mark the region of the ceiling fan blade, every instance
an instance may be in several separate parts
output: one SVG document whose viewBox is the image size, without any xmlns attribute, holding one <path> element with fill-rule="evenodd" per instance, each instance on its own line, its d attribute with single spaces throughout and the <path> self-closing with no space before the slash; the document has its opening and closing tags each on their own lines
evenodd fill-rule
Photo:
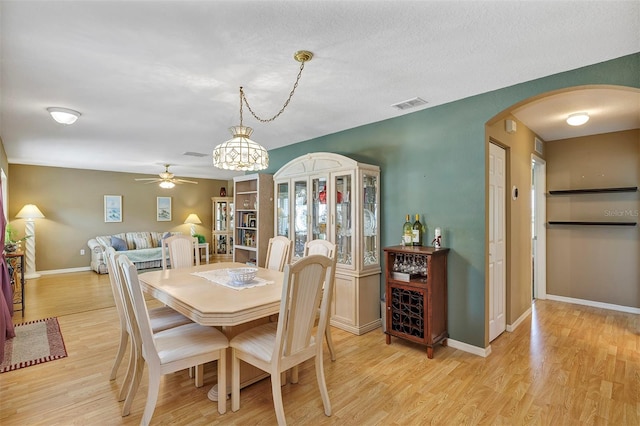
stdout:
<svg viewBox="0 0 640 426">
<path fill-rule="evenodd" d="M 183 183 L 198 184 L 198 182 L 194 181 L 187 180 L 183 179 L 174 179 L 172 180 L 176 183 Z"/>
<path fill-rule="evenodd" d="M 136 178 L 133 180 L 138 181 L 148 181 L 157 182 L 161 181 L 161 179 L 155 178 Z"/>
</svg>

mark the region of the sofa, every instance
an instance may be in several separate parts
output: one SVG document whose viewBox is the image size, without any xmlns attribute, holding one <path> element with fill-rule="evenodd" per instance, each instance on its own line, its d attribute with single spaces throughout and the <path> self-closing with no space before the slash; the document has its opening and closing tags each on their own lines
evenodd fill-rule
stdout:
<svg viewBox="0 0 640 426">
<path fill-rule="evenodd" d="M 91 262 L 90 266 L 92 270 L 99 274 L 108 274 L 104 256 L 104 250 L 108 247 L 114 247 L 117 253 L 126 255 L 134 264 L 138 270 L 157 268 L 162 268 L 162 254 L 161 243 L 162 239 L 175 234 L 170 232 L 128 232 L 111 235 L 99 236 L 93 238 L 88 241 L 88 246 L 91 252 Z"/>
</svg>

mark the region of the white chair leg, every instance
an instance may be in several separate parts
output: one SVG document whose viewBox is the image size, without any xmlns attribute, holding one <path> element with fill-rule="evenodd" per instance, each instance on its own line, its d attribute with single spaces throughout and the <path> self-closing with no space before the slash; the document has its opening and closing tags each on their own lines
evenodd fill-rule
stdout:
<svg viewBox="0 0 640 426">
<path fill-rule="evenodd" d="M 130 409 L 138 389 L 141 381 L 145 363 L 143 357 L 135 355 L 137 359 L 135 362 L 134 372 L 130 386 L 127 390 L 127 394 L 123 405 L 122 412 L 122 417 L 130 415 Z"/>
<path fill-rule="evenodd" d="M 231 385 L 232 391 L 231 397 L 232 407 L 232 411 L 238 411 L 240 407 L 240 360 L 236 356 L 235 349 L 232 348 L 232 387 Z M 218 390 L 218 398 L 220 399 L 223 394 L 219 385 Z"/>
<path fill-rule="evenodd" d="M 116 380 L 117 371 L 121 363 L 124 356 L 129 338 L 129 336 L 125 329 L 121 328 L 120 335 L 120 339 L 118 351 L 112 368 L 110 376 L 110 380 Z"/>
<path fill-rule="evenodd" d="M 204 371 L 204 364 L 200 364 L 200 365 L 195 366 L 195 386 L 198 387 L 202 387 L 203 385 Z"/>
<path fill-rule="evenodd" d="M 335 351 L 333 343 L 329 324 L 327 324 L 327 326 L 325 330 L 325 336 L 328 347 L 330 352 L 331 360 L 331 361 L 335 361 L 336 359 Z"/>
<path fill-rule="evenodd" d="M 284 412 L 281 387 L 280 374 L 275 373 L 275 374 L 271 373 L 272 391 L 272 395 L 277 421 L 279 426 L 286 426 L 286 420 Z"/>
<path fill-rule="evenodd" d="M 137 358 L 134 346 L 132 342 L 131 348 L 131 352 L 124 380 L 119 393 L 118 397 L 118 401 L 123 401 L 126 397 L 129 392 L 134 375 L 135 375 Z"/>
<path fill-rule="evenodd" d="M 220 414 L 224 414 L 226 411 L 226 401 L 227 397 L 226 382 L 226 349 L 220 349 L 220 357 L 217 362 L 218 366 L 217 372 L 218 382 L 218 410 Z"/>
<path fill-rule="evenodd" d="M 326 416 L 331 416 L 332 412 L 331 406 L 330 402 L 324 374 L 322 354 L 320 350 L 320 353 L 316 355 L 315 359 L 315 363 L 316 373 L 318 384 L 322 398 Z"/>
<path fill-rule="evenodd" d="M 149 381 L 147 399 L 143 416 L 141 422 L 145 426 L 149 424 L 153 415 L 157 401 L 160 385 L 160 371 L 149 371 Z"/>
</svg>

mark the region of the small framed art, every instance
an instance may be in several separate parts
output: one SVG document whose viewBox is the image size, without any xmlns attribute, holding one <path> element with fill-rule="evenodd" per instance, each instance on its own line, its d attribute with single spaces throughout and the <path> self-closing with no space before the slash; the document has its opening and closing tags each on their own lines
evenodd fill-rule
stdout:
<svg viewBox="0 0 640 426">
<path fill-rule="evenodd" d="M 171 201 L 171 197 L 157 197 L 157 221 L 172 221 Z"/>
<path fill-rule="evenodd" d="M 123 215 L 122 206 L 122 196 L 118 195 L 104 195 L 104 220 L 106 223 L 113 222 L 122 222 Z"/>
</svg>

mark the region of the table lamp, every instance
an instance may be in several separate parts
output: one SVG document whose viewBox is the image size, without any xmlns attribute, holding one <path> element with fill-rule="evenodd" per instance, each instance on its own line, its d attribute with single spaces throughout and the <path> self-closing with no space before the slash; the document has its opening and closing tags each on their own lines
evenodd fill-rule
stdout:
<svg viewBox="0 0 640 426">
<path fill-rule="evenodd" d="M 196 233 L 195 226 L 196 224 L 200 224 L 202 223 L 200 219 L 197 214 L 191 214 L 190 213 L 184 223 L 186 224 L 190 224 L 191 226 L 190 230 L 191 234 L 193 237 Z"/>
<path fill-rule="evenodd" d="M 27 204 L 20 210 L 16 216 L 16 218 L 25 219 L 25 235 L 30 237 L 25 240 L 26 250 L 26 255 L 25 259 L 26 263 L 26 268 L 25 279 L 40 278 L 40 274 L 36 273 L 35 266 L 36 256 L 35 246 L 36 242 L 35 229 L 35 224 L 34 219 L 44 218 L 45 217 L 35 204 Z"/>
</svg>

